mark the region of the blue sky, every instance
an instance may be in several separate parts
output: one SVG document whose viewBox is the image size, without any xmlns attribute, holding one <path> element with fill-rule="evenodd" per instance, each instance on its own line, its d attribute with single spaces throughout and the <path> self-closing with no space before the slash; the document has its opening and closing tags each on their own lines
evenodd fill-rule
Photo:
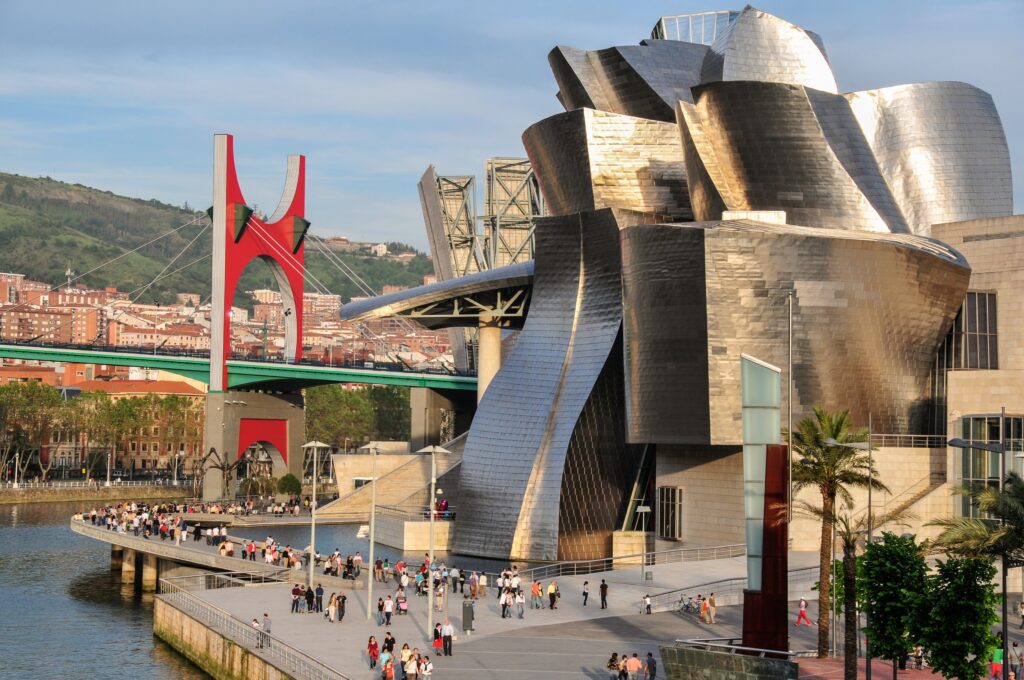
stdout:
<svg viewBox="0 0 1024 680">
<path fill-rule="evenodd" d="M 202 207 L 209 204 L 213 133 L 233 132 L 240 177 L 248 201 L 268 210 L 277 204 L 287 153 L 307 154 L 307 212 L 315 230 L 363 240 L 403 240 L 425 248 L 426 241 L 415 184 L 427 165 L 433 162 L 442 174 L 481 174 L 486 156 L 523 154 L 520 135 L 531 123 L 560 111 L 546 57 L 556 43 L 591 49 L 639 42 L 662 14 L 741 7 L 683 0 L 462 2 L 173 1 L 169 2 L 0 0 L 0 170 L 82 183 L 128 195 Z M 842 91 L 932 80 L 964 80 L 991 92 L 1002 117 L 1011 150 L 1017 213 L 1024 209 L 1024 100 L 1019 69 L 1024 68 L 1024 1 L 947 2 L 942 0 L 764 1 L 756 5 L 822 35 Z"/>
</svg>

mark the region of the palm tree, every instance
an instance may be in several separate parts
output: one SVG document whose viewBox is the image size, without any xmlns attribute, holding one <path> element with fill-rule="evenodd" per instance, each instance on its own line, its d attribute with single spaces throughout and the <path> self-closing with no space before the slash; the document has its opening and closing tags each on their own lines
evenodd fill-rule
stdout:
<svg viewBox="0 0 1024 680">
<path fill-rule="evenodd" d="M 856 514 L 851 507 L 844 503 L 845 508 L 832 516 L 842 552 L 842 569 L 844 633 L 844 680 L 857 680 L 858 634 L 857 633 L 857 550 L 867 536 L 868 510 Z M 911 499 L 883 513 L 876 513 L 870 518 L 875 528 L 888 524 L 904 524 L 915 516 L 908 510 L 916 499 Z M 794 500 L 794 514 L 816 519 L 824 522 L 826 518 L 822 509 L 807 502 Z M 821 588 L 820 595 L 831 594 L 833 590 L 830 585 L 828 592 Z"/>
<path fill-rule="evenodd" d="M 955 517 L 931 521 L 928 525 L 943 527 L 941 534 L 933 541 L 933 545 L 947 553 L 967 557 L 1000 557 L 1005 555 L 1010 563 L 1024 562 L 1024 479 L 1012 472 L 1006 476 L 1003 489 L 988 487 L 981 489 L 958 488 L 955 492 L 971 498 L 981 512 L 987 514 L 987 518 Z"/>
<path fill-rule="evenodd" d="M 848 411 L 833 413 L 815 405 L 813 417 L 802 418 L 793 434 L 793 448 L 800 458 L 794 462 L 792 470 L 794 493 L 806 487 L 816 488 L 822 497 L 818 515 L 821 520 L 821 533 L 819 553 L 819 573 L 820 592 L 825 597 L 831 592 L 832 536 L 837 498 L 842 500 L 847 507 L 853 506 L 849 488 L 867 488 L 870 484 L 874 490 L 889 491 L 873 473 L 868 456 L 853 448 L 827 444 L 826 440 L 847 444 L 866 441 L 867 434 L 864 429 L 852 430 Z M 818 657 L 827 657 L 830 625 L 828 607 L 820 605 L 818 615 Z"/>
</svg>

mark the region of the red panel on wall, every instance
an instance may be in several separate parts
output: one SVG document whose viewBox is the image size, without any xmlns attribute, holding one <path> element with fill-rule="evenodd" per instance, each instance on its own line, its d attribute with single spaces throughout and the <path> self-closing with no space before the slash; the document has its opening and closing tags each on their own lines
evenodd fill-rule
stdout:
<svg viewBox="0 0 1024 680">
<path fill-rule="evenodd" d="M 239 425 L 238 454 L 239 459 L 248 447 L 257 442 L 265 442 L 275 447 L 282 457 L 286 466 L 288 462 L 288 436 L 287 421 L 283 419 L 271 419 L 241 418 Z"/>
</svg>

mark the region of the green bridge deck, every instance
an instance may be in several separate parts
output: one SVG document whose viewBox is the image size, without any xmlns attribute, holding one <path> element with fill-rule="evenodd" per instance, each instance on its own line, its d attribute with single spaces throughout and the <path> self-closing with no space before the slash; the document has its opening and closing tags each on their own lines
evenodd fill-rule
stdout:
<svg viewBox="0 0 1024 680">
<path fill-rule="evenodd" d="M 477 390 L 476 376 L 439 374 L 377 369 L 229 360 L 228 365 L 228 383 L 230 388 L 259 388 L 286 391 L 327 383 L 356 383 L 456 390 Z M 162 370 L 207 383 L 209 382 L 209 358 L 196 357 L 124 352 L 109 352 L 93 349 L 80 349 L 11 344 L 0 344 L 0 358 L 138 367 Z"/>
</svg>

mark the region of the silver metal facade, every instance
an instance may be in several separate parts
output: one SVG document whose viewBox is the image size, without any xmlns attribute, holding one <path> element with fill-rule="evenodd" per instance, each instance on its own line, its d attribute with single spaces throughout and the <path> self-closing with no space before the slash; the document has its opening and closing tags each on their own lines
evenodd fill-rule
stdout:
<svg viewBox="0 0 1024 680">
<path fill-rule="evenodd" d="M 970 273 L 966 259 L 940 242 L 920 237 L 737 221 L 670 225 L 639 225 L 623 229 L 622 241 L 629 441 L 702 445 L 727 445 L 740 443 L 739 355 L 744 352 L 786 366 L 788 345 L 787 295 L 794 290 L 794 418 L 810 413 L 811 406 L 850 409 L 854 422 L 866 422 L 869 411 L 882 432 L 923 432 L 928 413 L 928 383 L 934 356 L 966 292 Z"/>
<path fill-rule="evenodd" d="M 1006 139 L 999 115 L 989 94 L 969 84 L 957 82 L 933 82 L 898 86 L 845 94 L 874 154 L 880 169 L 913 234 L 930 235 L 932 224 L 1009 215 L 1013 212 L 1010 158 Z"/>
<path fill-rule="evenodd" d="M 549 211 L 553 214 L 567 214 L 603 208 L 621 208 L 649 214 L 652 221 L 675 221 L 692 219 L 682 154 L 677 129 L 673 124 L 589 109 L 578 109 L 550 117 L 528 128 L 523 136 L 524 145 L 539 178 Z"/>
<path fill-rule="evenodd" d="M 623 412 L 614 391 L 622 369 L 621 356 L 614 351 L 620 334 L 622 314 L 618 225 L 610 209 L 596 213 L 543 219 L 537 224 L 537 254 L 534 279 L 534 298 L 526 324 L 511 354 L 482 398 L 468 436 L 461 475 L 459 524 L 455 540 L 456 552 L 505 558 L 552 560 L 608 554 L 613 529 L 626 498 L 632 467 L 640 458 L 625 455 Z"/>
</svg>

